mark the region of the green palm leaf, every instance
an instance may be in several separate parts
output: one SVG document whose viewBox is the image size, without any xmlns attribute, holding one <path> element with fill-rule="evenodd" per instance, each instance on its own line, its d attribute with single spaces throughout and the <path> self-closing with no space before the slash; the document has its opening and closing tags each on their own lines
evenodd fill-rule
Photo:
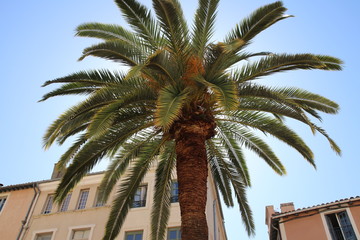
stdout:
<svg viewBox="0 0 360 240">
<path fill-rule="evenodd" d="M 100 198 L 104 201 L 107 201 L 108 197 L 115 186 L 126 171 L 130 163 L 134 162 L 138 158 L 139 154 L 143 151 L 142 149 L 147 147 L 147 144 L 157 137 L 155 136 L 159 133 L 157 132 L 154 133 L 153 131 L 146 130 L 140 132 L 133 138 L 125 143 L 121 147 L 121 151 L 118 151 L 118 154 L 112 158 L 111 157 L 111 162 L 106 171 L 102 181 L 99 188 L 100 189 L 99 194 Z"/>
<path fill-rule="evenodd" d="M 258 34 L 266 29 L 275 23 L 281 20 L 293 16 L 289 15 L 284 15 L 284 12 L 287 10 L 280 1 L 278 1 L 273 3 L 266 5 L 256 10 L 250 17 L 246 18 L 239 24 L 235 28 L 226 38 L 226 42 L 230 42 L 236 39 L 240 39 L 246 42 L 250 41 L 253 38 Z"/>
<path fill-rule="evenodd" d="M 168 142 L 165 146 L 163 152 L 160 157 L 160 161 L 156 171 L 156 178 L 155 182 L 153 204 L 151 216 L 151 240 L 160 240 L 164 239 L 167 224 L 170 213 L 170 204 L 172 176 L 176 161 L 176 156 L 174 148 L 174 142 Z"/>
<path fill-rule="evenodd" d="M 216 15 L 216 11 L 219 1 L 220 0 L 199 0 L 199 6 L 197 10 L 195 15 L 193 37 L 193 46 L 198 56 L 203 56 L 204 52 L 209 41 L 212 36 L 215 22 Z"/>
<path fill-rule="evenodd" d="M 127 43 L 128 44 L 135 46 L 141 46 L 141 42 L 138 38 L 137 35 L 135 35 L 131 32 L 118 25 L 111 24 L 93 23 L 86 23 L 79 25 L 76 29 L 76 36 L 97 38 L 104 40 L 110 40 L 110 41 L 118 39 L 123 41 Z"/>
<path fill-rule="evenodd" d="M 122 12 L 125 18 L 137 34 L 145 40 L 144 43 L 148 43 L 153 49 L 161 45 L 160 32 L 158 27 L 155 21 L 151 16 L 150 11 L 146 7 L 135 0 L 114 0 Z"/>
<path fill-rule="evenodd" d="M 83 55 L 79 59 L 79 61 L 83 60 L 85 57 L 90 56 L 98 57 L 102 58 L 116 62 L 120 62 L 127 66 L 135 66 L 143 61 L 143 53 L 137 49 L 123 41 L 119 40 L 111 40 L 113 41 L 108 40 L 108 41 L 94 45 L 83 50 Z"/>
<path fill-rule="evenodd" d="M 159 154 L 160 148 L 164 146 L 165 140 L 156 140 L 148 143 L 146 147 L 142 149 L 138 159 L 130 170 L 127 177 L 122 181 L 120 188 L 114 201 L 113 202 L 112 207 L 108 221 L 106 227 L 105 235 L 103 240 L 113 239 L 117 236 L 124 221 L 128 211 L 131 206 L 136 191 L 155 158 Z"/>
<path fill-rule="evenodd" d="M 231 207 L 234 206 L 233 200 L 232 197 L 232 192 L 230 184 L 230 180 L 226 177 L 224 171 L 226 171 L 226 167 L 224 166 L 225 158 L 225 154 L 221 152 L 222 148 L 221 146 L 218 142 L 217 144 L 217 139 L 209 139 L 207 142 L 207 150 L 209 163 L 211 172 L 216 184 L 220 191 L 223 198 L 223 200 L 227 207 Z"/>
<path fill-rule="evenodd" d="M 274 73 L 292 70 L 304 69 L 307 70 L 311 69 L 332 70 L 341 70 L 341 64 L 342 62 L 338 59 L 325 56 L 314 55 L 310 54 L 297 54 L 293 55 L 285 54 L 275 55 L 265 57 L 260 60 L 256 62 L 247 64 L 243 66 L 240 70 L 235 72 L 234 79 L 239 82 L 243 82 L 256 79 L 260 77 L 266 76 Z"/>
<path fill-rule="evenodd" d="M 160 127 L 161 127 L 165 130 L 169 129 L 169 128 L 174 121 L 179 118 L 180 113 L 183 106 L 190 93 L 189 89 L 182 90 L 174 86 L 170 85 L 169 87 L 163 88 L 159 94 L 157 105 L 157 111 L 155 114 L 155 124 Z"/>
<path fill-rule="evenodd" d="M 188 28 L 185 20 L 183 14 L 182 10 L 178 1 L 176 0 L 153 0 L 153 7 L 156 13 L 164 34 L 169 42 L 169 46 L 175 56 L 180 57 L 180 59 L 184 60 L 182 57 L 184 54 L 189 41 L 188 40 Z"/>
<path fill-rule="evenodd" d="M 273 152 L 269 146 L 262 140 L 251 132 L 244 129 L 244 128 L 240 129 L 238 125 L 233 125 L 226 123 L 219 123 L 218 126 L 221 130 L 221 132 L 228 134 L 234 138 L 244 146 L 249 149 L 255 153 L 267 163 L 274 171 L 280 175 L 287 173 L 283 165 L 278 158 Z M 227 144 L 228 147 L 231 147 L 230 144 Z M 224 137 L 223 135 L 224 139 L 227 139 Z"/>
<path fill-rule="evenodd" d="M 251 186 L 251 184 L 247 166 L 245 161 L 244 160 L 242 152 L 237 143 L 233 137 L 228 134 L 230 133 L 225 131 L 220 127 L 217 128 L 218 134 L 218 136 L 221 141 L 222 146 L 227 152 L 227 157 L 230 161 L 229 162 L 240 176 L 243 180 L 245 186 Z"/>
<path fill-rule="evenodd" d="M 203 78 L 199 76 L 193 79 L 204 85 L 212 90 L 215 96 L 216 101 L 221 107 L 227 111 L 234 109 L 236 109 L 239 103 L 239 98 L 238 98 L 236 86 L 234 82 L 228 80 L 224 77 L 213 79 L 208 80 Z"/>
<path fill-rule="evenodd" d="M 219 158 L 220 161 L 218 163 L 221 167 L 222 177 L 224 178 L 224 182 L 230 182 L 234 190 L 236 198 L 238 202 L 243 224 L 244 224 L 246 229 L 249 236 L 255 234 L 255 227 L 253 219 L 252 212 L 248 203 L 246 193 L 245 191 L 247 186 L 249 186 L 246 182 L 242 177 L 241 171 L 232 163 L 234 162 L 227 161 L 223 158 Z M 225 140 L 225 146 L 227 144 Z M 218 180 L 216 184 L 219 184 Z M 224 135 L 223 137 L 222 139 L 224 139 Z M 230 150 L 230 152 L 232 151 L 234 150 Z"/>
<path fill-rule="evenodd" d="M 300 89 L 296 88 L 283 88 L 274 90 L 284 95 L 287 99 L 291 100 L 297 104 L 301 105 L 302 107 L 306 109 L 307 108 L 323 112 L 330 114 L 334 114 L 338 113 L 339 108 L 338 104 L 324 97 L 317 94 L 312 93 L 305 90 Z"/>
</svg>

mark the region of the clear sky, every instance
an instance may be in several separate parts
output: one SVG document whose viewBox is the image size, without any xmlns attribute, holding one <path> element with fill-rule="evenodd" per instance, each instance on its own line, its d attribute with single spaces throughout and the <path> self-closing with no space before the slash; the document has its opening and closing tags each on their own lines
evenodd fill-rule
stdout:
<svg viewBox="0 0 360 240">
<path fill-rule="evenodd" d="M 257 37 L 251 47 L 252 51 L 271 51 L 277 53 L 312 53 L 332 55 L 341 58 L 345 63 L 343 72 L 297 71 L 274 75 L 260 81 L 275 86 L 297 86 L 325 96 L 339 103 L 342 109 L 338 115 L 324 116 L 321 124 L 342 148 L 342 157 L 337 156 L 330 148 L 326 140 L 319 135 L 313 136 L 308 128 L 291 122 L 291 126 L 298 131 L 314 151 L 317 169 L 313 169 L 299 154 L 273 139 L 268 140 L 287 168 L 288 175 L 279 177 L 256 156 L 248 153 L 248 161 L 253 187 L 247 192 L 255 219 L 257 234 L 253 239 L 262 240 L 267 238 L 264 213 L 266 205 L 273 205 L 279 210 L 279 203 L 294 202 L 296 208 L 302 208 L 353 196 L 360 195 L 359 173 L 360 165 L 357 149 L 360 132 L 359 118 L 360 88 L 358 72 L 360 65 L 356 59 L 360 52 L 359 42 L 360 2 L 356 0 L 284 0 L 288 13 L 297 16 L 280 22 Z M 27 1 L 1 0 L 0 5 L 0 72 L 2 90 L 0 96 L 0 135 L 0 183 L 7 185 L 41 180 L 50 178 L 53 166 L 66 147 L 55 146 L 46 152 L 42 148 L 42 137 L 46 129 L 58 115 L 75 102 L 76 98 L 55 98 L 42 103 L 36 103 L 52 87 L 40 88 L 43 82 L 81 70 L 100 68 L 115 68 L 119 66 L 104 60 L 89 58 L 81 62 L 76 61 L 84 48 L 95 42 L 88 39 L 74 37 L 74 30 L 77 25 L 87 22 L 115 23 L 125 25 L 120 13 L 112 0 L 74 0 L 51 1 L 39 0 Z M 222 0 L 219 9 L 214 41 L 221 41 L 227 32 L 238 22 L 258 7 L 271 2 L 267 0 Z M 224 209 L 227 232 L 229 240 L 247 239 L 237 208 Z M 182 4 L 187 18 L 191 22 L 197 1 L 183 0 Z M 144 4 L 151 5 L 149 0 L 142 0 Z"/>
</svg>

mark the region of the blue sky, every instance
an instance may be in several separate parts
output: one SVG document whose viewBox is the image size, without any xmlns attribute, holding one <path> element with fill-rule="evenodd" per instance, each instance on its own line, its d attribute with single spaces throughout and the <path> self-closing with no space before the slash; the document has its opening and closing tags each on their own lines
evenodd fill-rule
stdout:
<svg viewBox="0 0 360 240">
<path fill-rule="evenodd" d="M 247 154 L 253 187 L 247 192 L 254 215 L 257 230 L 257 234 L 253 239 L 267 239 L 264 211 L 266 205 L 274 205 L 277 209 L 282 202 L 294 202 L 296 209 L 359 195 L 359 175 L 360 165 L 357 149 L 360 132 L 358 106 L 360 101 L 358 72 L 360 65 L 356 58 L 360 52 L 359 14 L 360 2 L 356 0 L 305 0 L 301 1 L 285 0 L 284 4 L 295 17 L 280 22 L 264 32 L 255 39 L 250 49 L 254 51 L 270 51 L 278 53 L 311 53 L 332 55 L 340 58 L 345 62 L 343 72 L 297 71 L 279 74 L 260 80 L 260 82 L 274 86 L 297 86 L 328 97 L 341 105 L 340 114 L 329 116 L 324 116 L 321 124 L 342 148 L 342 157 L 337 156 L 330 148 L 326 140 L 319 135 L 313 136 L 309 129 L 291 121 L 292 128 L 299 132 L 314 151 L 317 169 L 313 169 L 298 153 L 273 139 L 268 140 L 287 168 L 288 175 L 279 177 L 263 162 L 252 154 Z M 93 40 L 74 37 L 74 30 L 77 25 L 86 22 L 96 22 L 125 24 L 116 6 L 112 0 L 13 1 L 5 0 L 0 2 L 0 27 L 2 34 L 0 41 L 0 57 L 2 91 L 0 95 L 1 122 L 0 127 L 0 148 L 1 152 L 0 183 L 7 185 L 49 179 L 54 164 L 66 147 L 55 146 L 46 152 L 42 148 L 42 137 L 46 129 L 57 116 L 79 99 L 75 98 L 63 98 L 51 99 L 42 103 L 36 103 L 51 88 L 40 88 L 43 82 L 81 70 L 100 68 L 115 68 L 119 66 L 107 61 L 89 58 L 81 62 L 76 61 L 83 49 L 92 44 Z M 271 2 L 267 0 L 245 1 L 235 1 L 223 0 L 220 4 L 214 41 L 221 41 L 227 32 L 238 22 L 258 7 Z M 247 239 L 237 208 L 224 209 L 227 231 L 229 240 Z M 181 1 L 187 18 L 191 21 L 197 2 L 186 0 Z M 150 6 L 150 1 L 140 1 Z"/>
</svg>

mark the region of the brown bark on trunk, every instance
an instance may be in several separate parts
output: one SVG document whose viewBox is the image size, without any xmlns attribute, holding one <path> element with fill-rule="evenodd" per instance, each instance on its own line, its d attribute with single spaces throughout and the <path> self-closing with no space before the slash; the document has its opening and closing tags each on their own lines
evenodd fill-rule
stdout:
<svg viewBox="0 0 360 240">
<path fill-rule="evenodd" d="M 180 123 L 176 126 L 175 134 L 177 161 L 177 173 L 179 188 L 179 201 L 181 212 L 181 219 L 182 225 L 181 227 L 183 240 L 208 240 L 208 229 L 205 212 L 207 197 L 207 186 L 208 168 L 205 141 L 214 135 L 214 123 L 203 121 L 190 120 Z"/>
</svg>

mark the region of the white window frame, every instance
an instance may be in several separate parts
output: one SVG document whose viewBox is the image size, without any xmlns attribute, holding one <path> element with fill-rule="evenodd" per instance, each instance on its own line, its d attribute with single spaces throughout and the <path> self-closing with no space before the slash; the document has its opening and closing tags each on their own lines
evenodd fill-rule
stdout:
<svg viewBox="0 0 360 240">
<path fill-rule="evenodd" d="M 86 209 L 86 205 L 87 206 L 90 193 L 90 189 L 88 188 L 84 189 L 81 189 L 79 193 L 78 202 L 77 200 L 76 210 L 81 210 Z M 87 195 L 84 208 L 79 208 L 80 206 L 81 201 L 81 197 L 83 192 L 87 192 Z"/>
<path fill-rule="evenodd" d="M 97 206 L 97 205 L 99 202 L 98 200 L 99 196 L 99 188 L 97 188 L 94 201 L 93 207 L 102 207 L 106 206 L 106 202 L 101 202 L 103 205 L 101 205 Z"/>
<path fill-rule="evenodd" d="M 360 235 L 355 222 L 351 213 L 350 209 L 348 207 L 345 207 L 341 208 L 337 208 L 339 209 L 325 211 L 320 213 L 324 229 L 328 240 L 332 240 L 328 225 L 326 219 L 326 215 L 332 214 L 344 211 L 346 211 L 352 226 L 354 231 L 357 238 L 358 239 L 360 239 Z"/>
<path fill-rule="evenodd" d="M 67 194 L 65 198 L 61 203 L 59 207 L 59 210 L 57 211 L 61 212 L 65 212 L 69 210 L 68 208 L 69 208 L 70 203 L 72 196 L 72 192 L 71 192 Z M 66 208 L 64 211 L 63 208 L 65 206 L 66 203 Z"/>
<path fill-rule="evenodd" d="M 45 200 L 45 202 L 43 206 L 43 208 L 41 212 L 41 214 L 45 215 L 50 214 L 53 212 L 54 206 L 54 194 L 52 193 L 50 194 L 48 194 Z M 46 213 L 45 212 L 46 207 L 47 209 L 48 201 L 51 196 L 52 198 L 52 200 L 50 212 Z"/>
<path fill-rule="evenodd" d="M 141 230 L 137 230 L 125 231 L 124 234 L 124 240 L 126 240 L 129 233 L 130 235 L 131 233 L 133 234 L 140 233 L 141 231 L 142 236 L 142 240 L 146 240 L 144 238 L 144 231 L 142 228 Z"/>
<path fill-rule="evenodd" d="M 73 226 L 68 228 L 68 234 L 66 239 L 68 240 L 72 240 L 72 235 L 74 231 L 79 230 L 90 229 L 89 238 L 89 240 L 93 239 L 92 238 L 93 232 L 96 225 L 94 224 L 89 224 L 91 225 L 87 225 Z"/>
<path fill-rule="evenodd" d="M 51 228 L 53 229 L 48 229 L 38 230 L 33 232 L 32 237 L 31 239 L 34 240 L 36 240 L 37 235 L 40 234 L 52 233 L 52 235 L 51 240 L 55 240 L 55 236 L 58 229 L 56 228 Z"/>
<path fill-rule="evenodd" d="M 6 199 L 4 204 L 0 212 L 0 216 L 1 214 L 4 210 L 6 206 L 9 201 L 10 194 L 2 194 L 1 196 L 0 194 L 0 198 L 5 198 Z"/>
<path fill-rule="evenodd" d="M 145 187 L 145 195 L 143 199 L 140 199 L 140 203 L 145 202 L 144 206 L 136 206 L 134 205 L 136 201 L 135 202 L 135 197 L 136 193 L 135 193 L 132 205 L 131 204 L 131 209 L 147 208 L 146 207 L 148 206 L 148 201 L 147 199 L 149 194 L 148 189 L 148 184 L 143 184 L 139 185 L 139 186 L 136 191 L 138 191 L 138 189 Z"/>
</svg>

